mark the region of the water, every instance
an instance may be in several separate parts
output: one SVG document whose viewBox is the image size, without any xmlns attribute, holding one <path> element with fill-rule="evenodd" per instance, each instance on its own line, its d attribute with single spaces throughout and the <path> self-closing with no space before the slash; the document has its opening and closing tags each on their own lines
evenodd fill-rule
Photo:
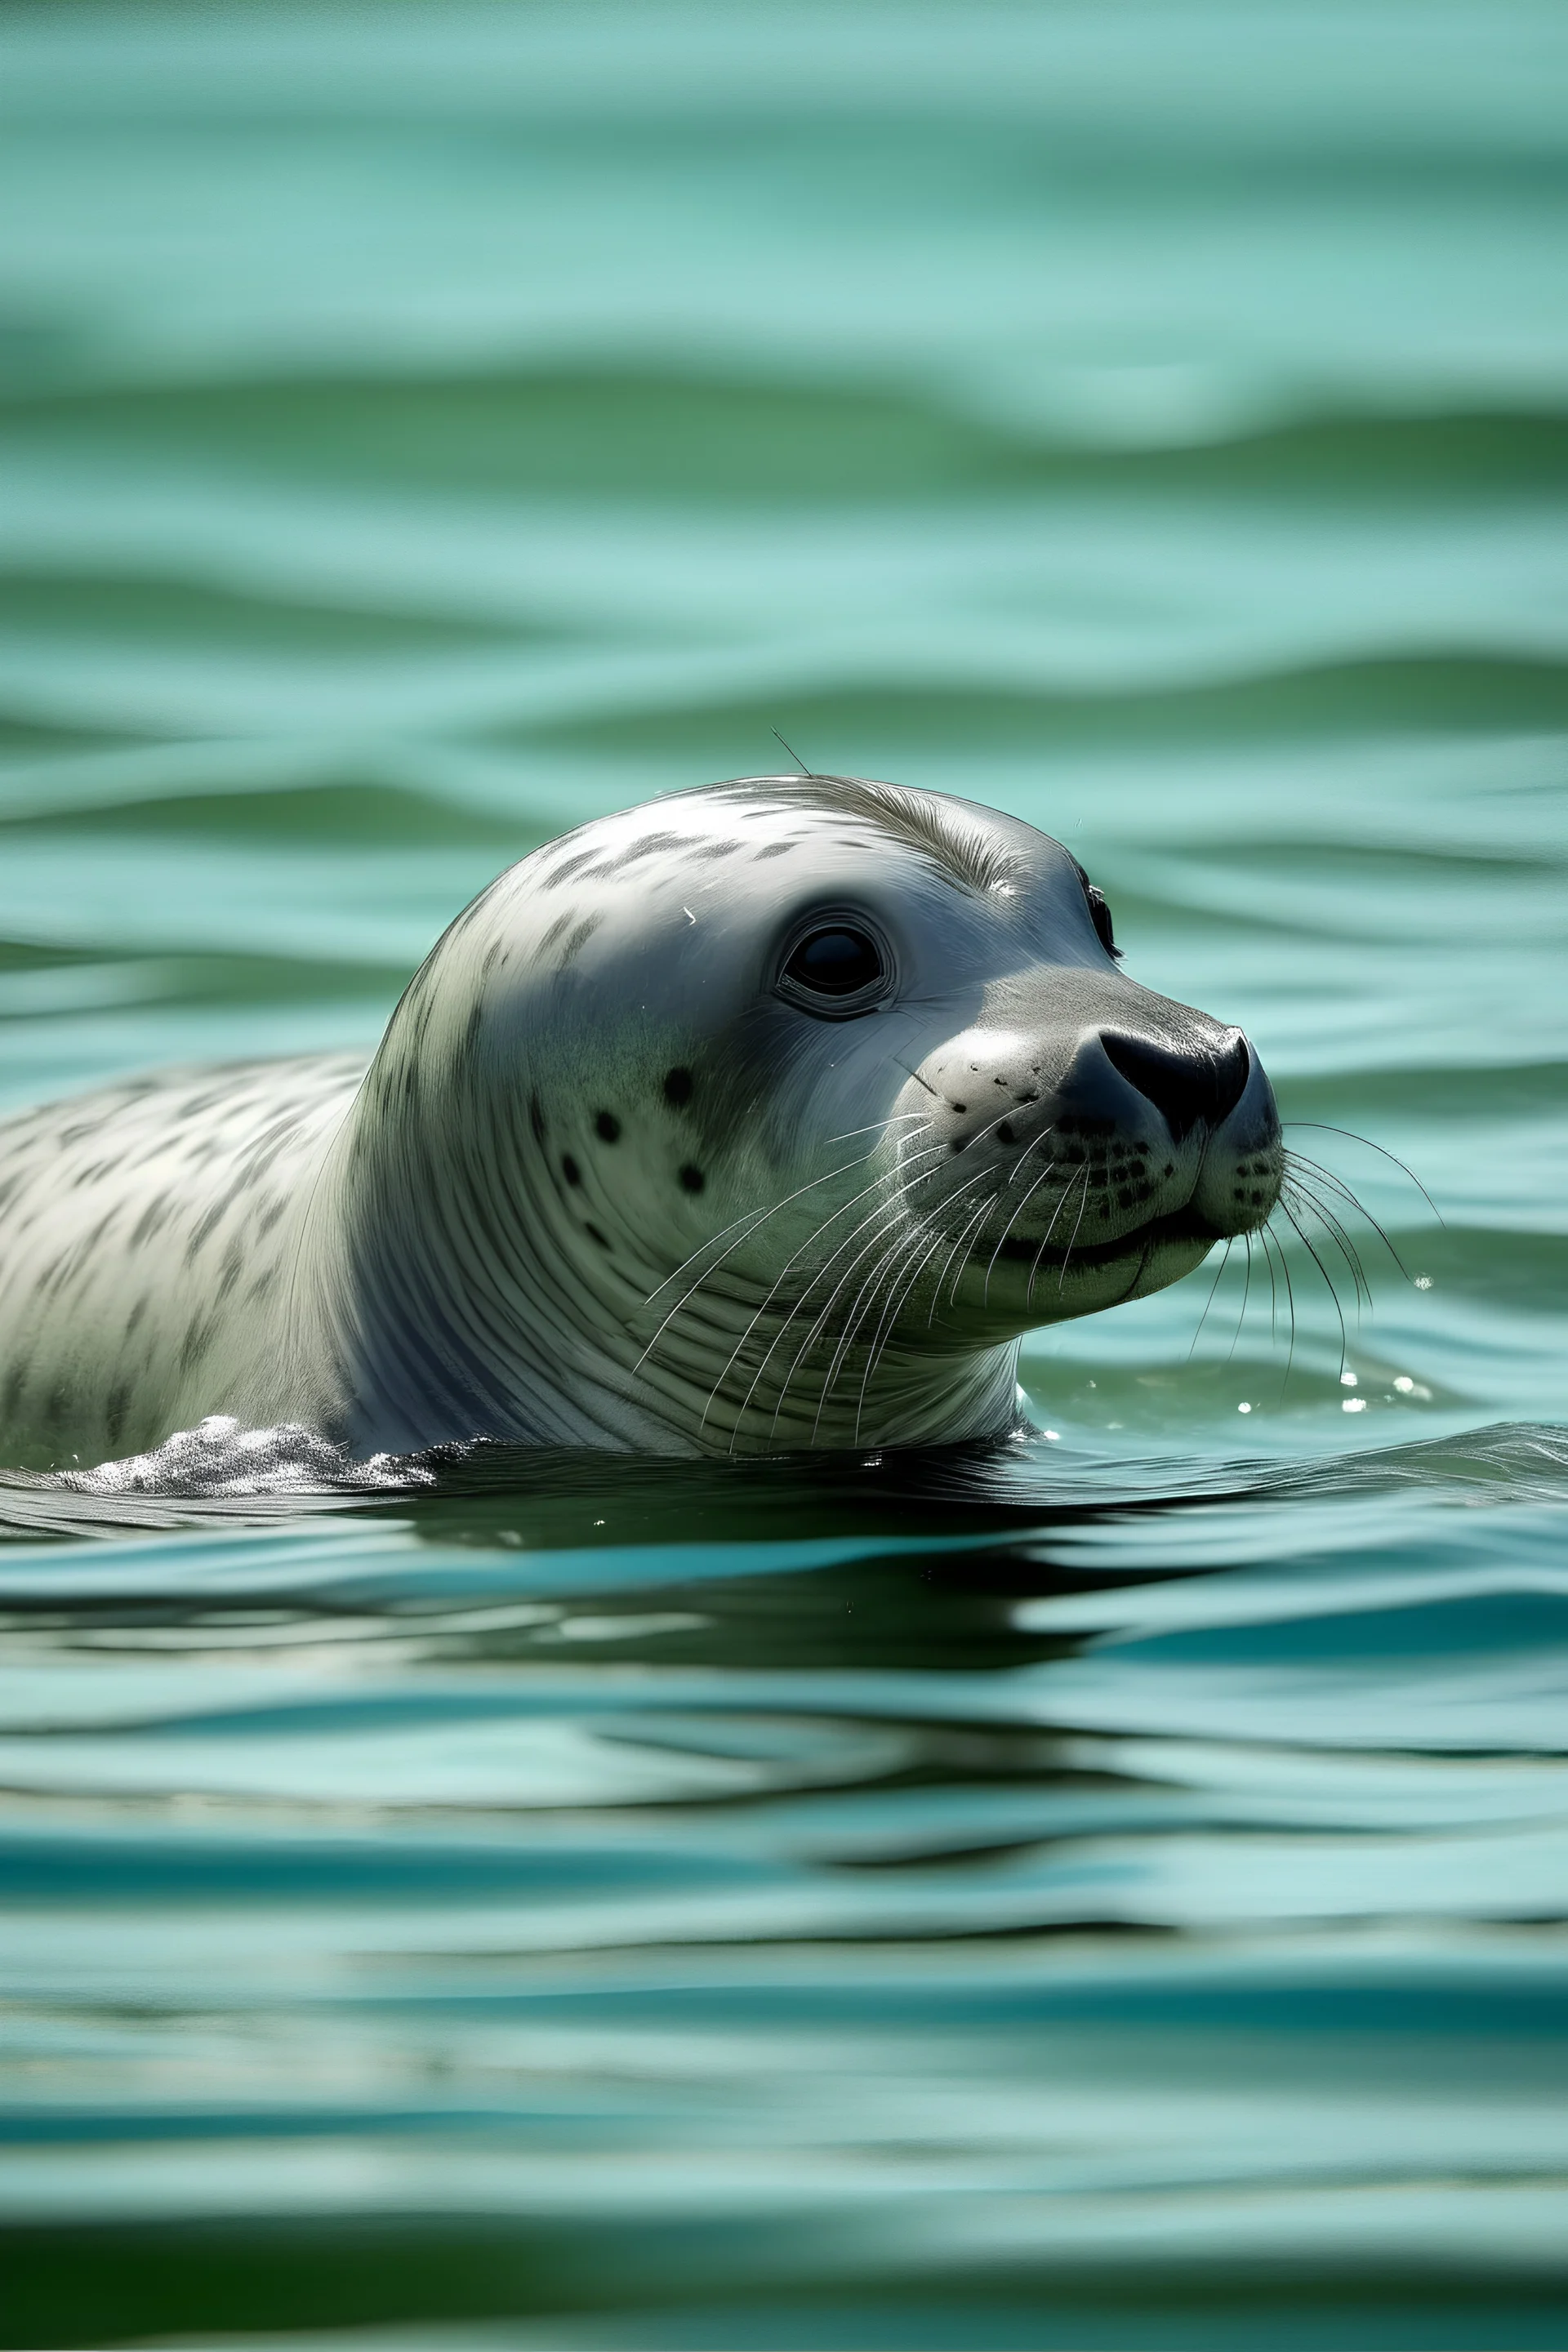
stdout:
<svg viewBox="0 0 1568 2352">
<path fill-rule="evenodd" d="M 1363 1229 L 1371 1310 L 1292 1256 L 1295 1325 L 1258 1265 L 1208 1279 L 1031 1345 L 1032 1440 L 931 1462 L 691 1468 L 480 1457 L 438 1490 L 190 1500 L 14 1485 L 1 1491 L 5 2339 L 690 2345 L 1494 2346 L 1568 2344 L 1567 1211 L 1567 371 L 1562 12 L 1479 1 L 1444 8 L 532 9 L 11 14 L 0 34 L 0 1100 L 18 1105 L 157 1062 L 368 1043 L 435 932 L 502 863 L 584 815 L 781 757 L 953 788 L 1045 824 L 1105 886 L 1135 975 L 1249 1028 L 1305 1148 L 1354 1184 L 1416 1283 Z"/>
</svg>

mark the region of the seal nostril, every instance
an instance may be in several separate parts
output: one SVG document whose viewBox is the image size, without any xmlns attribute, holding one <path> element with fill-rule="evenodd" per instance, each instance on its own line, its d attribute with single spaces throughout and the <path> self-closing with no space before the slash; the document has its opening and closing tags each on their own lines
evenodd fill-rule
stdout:
<svg viewBox="0 0 1568 2352">
<path fill-rule="evenodd" d="M 1200 1118 L 1216 1127 L 1242 1098 L 1251 1068 L 1246 1040 L 1237 1033 L 1220 1050 L 1213 1051 L 1102 1033 L 1100 1043 L 1107 1058 L 1122 1077 L 1161 1111 L 1174 1138 L 1179 1141 Z"/>
</svg>

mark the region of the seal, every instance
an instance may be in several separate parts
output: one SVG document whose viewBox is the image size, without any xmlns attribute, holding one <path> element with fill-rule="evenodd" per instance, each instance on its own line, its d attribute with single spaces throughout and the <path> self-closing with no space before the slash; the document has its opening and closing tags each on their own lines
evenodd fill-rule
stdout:
<svg viewBox="0 0 1568 2352">
<path fill-rule="evenodd" d="M 303 1425 L 363 1457 L 479 1438 L 679 1455 L 910 1445 L 999 1434 L 1016 1424 L 1020 1335 L 1159 1290 L 1196 1266 L 1216 1241 L 1260 1227 L 1279 1197 L 1284 1155 L 1271 1087 L 1243 1033 L 1138 984 L 1122 969 L 1106 902 L 1065 847 L 1021 822 L 953 797 L 847 776 L 761 776 L 710 786 L 590 823 L 513 866 L 454 920 L 410 983 L 375 1054 L 244 1064 L 144 1077 L 27 1114 L 0 1128 L 0 1441 L 11 1459 L 83 1461 L 148 1447 L 208 1414 Z"/>
</svg>

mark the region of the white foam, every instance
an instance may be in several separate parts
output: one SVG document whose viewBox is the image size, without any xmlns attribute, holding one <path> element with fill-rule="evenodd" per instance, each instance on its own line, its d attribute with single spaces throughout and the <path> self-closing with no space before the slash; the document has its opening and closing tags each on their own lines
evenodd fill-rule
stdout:
<svg viewBox="0 0 1568 2352">
<path fill-rule="evenodd" d="M 150 1452 L 100 1464 L 93 1468 L 58 1473 L 47 1483 L 72 1492 L 91 1495 L 144 1494 L 201 1498 L 315 1493 L 333 1490 L 396 1489 L 434 1484 L 432 1472 L 385 1453 L 357 1461 L 342 1447 L 298 1424 L 248 1430 L 231 1415 L 208 1415 L 195 1428 L 176 1433 Z"/>
</svg>

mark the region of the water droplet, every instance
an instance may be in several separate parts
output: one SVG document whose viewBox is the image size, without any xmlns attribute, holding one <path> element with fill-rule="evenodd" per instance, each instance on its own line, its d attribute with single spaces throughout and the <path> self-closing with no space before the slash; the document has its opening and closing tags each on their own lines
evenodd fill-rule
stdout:
<svg viewBox="0 0 1568 2352">
<path fill-rule="evenodd" d="M 1412 1377 L 1407 1375 L 1399 1375 L 1394 1378 L 1393 1385 L 1395 1391 L 1402 1394 L 1407 1395 L 1413 1392 L 1415 1384 Z"/>
<path fill-rule="evenodd" d="M 1339 1377 L 1341 1385 L 1347 1388 L 1353 1389 L 1358 1386 L 1358 1377 L 1354 1372 L 1348 1370 L 1342 1370 Z"/>
<path fill-rule="evenodd" d="M 1426 1291 L 1433 1287 L 1432 1277 L 1422 1274 L 1415 1278 L 1415 1286 L 1418 1290 Z"/>
<path fill-rule="evenodd" d="M 1366 1400 L 1359 1398 L 1342 1400 L 1342 1411 L 1348 1413 L 1354 1413 L 1363 1412 L 1367 1409 Z"/>
<path fill-rule="evenodd" d="M 1253 1409 L 1251 1403 L 1246 1402 L 1238 1403 L 1237 1410 L 1241 1414 L 1249 1414 Z"/>
</svg>

